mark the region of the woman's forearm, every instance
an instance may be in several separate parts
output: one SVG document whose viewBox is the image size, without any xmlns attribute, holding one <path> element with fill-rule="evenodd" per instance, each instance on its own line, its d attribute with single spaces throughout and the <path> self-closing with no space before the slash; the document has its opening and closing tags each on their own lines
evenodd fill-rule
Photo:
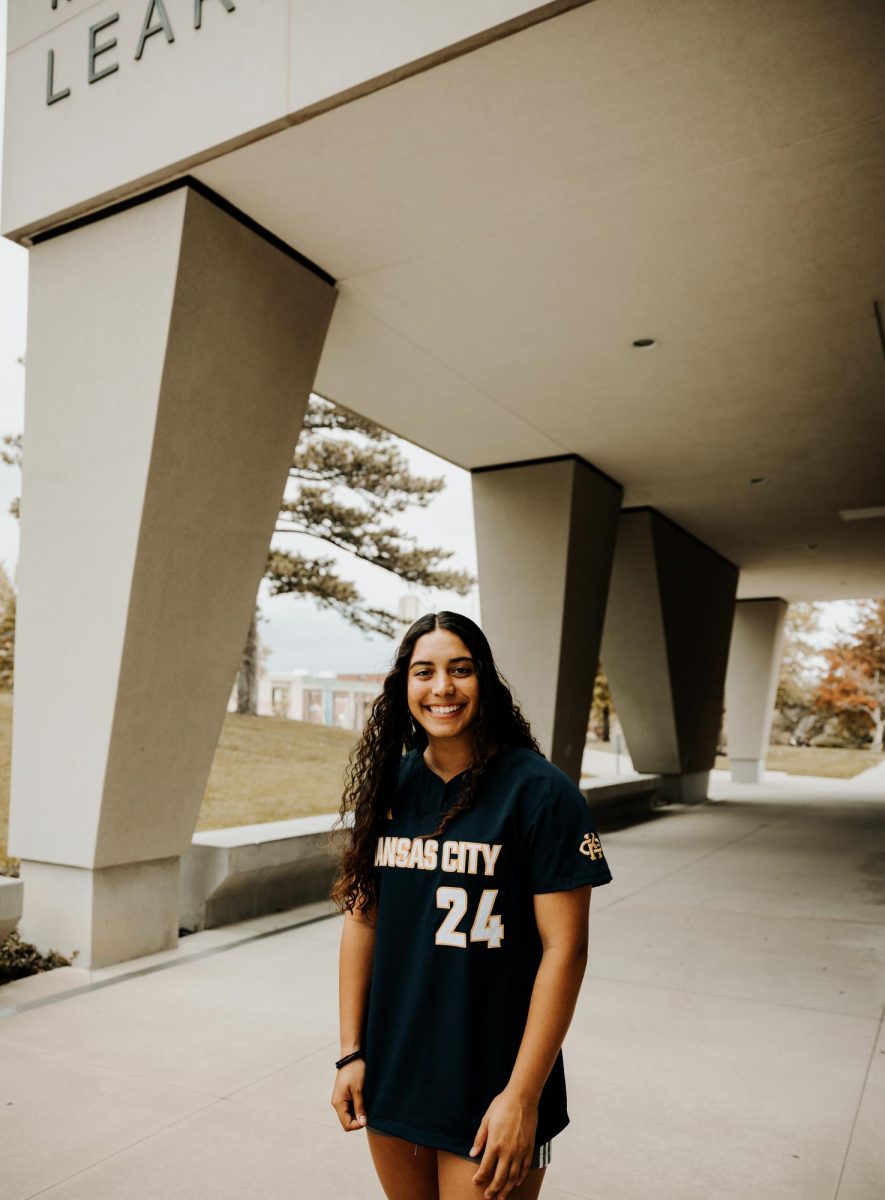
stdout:
<svg viewBox="0 0 885 1200">
<path fill-rule="evenodd" d="M 375 928 L 364 916 L 346 912 L 344 917 L 339 956 L 339 1004 L 341 1056 L 360 1049 L 371 977 L 375 940 Z"/>
<path fill-rule="evenodd" d="M 587 964 L 587 947 L 574 948 L 551 946 L 545 950 L 534 982 L 524 1034 L 507 1088 L 536 1105 L 559 1052 L 572 1018 Z"/>
</svg>

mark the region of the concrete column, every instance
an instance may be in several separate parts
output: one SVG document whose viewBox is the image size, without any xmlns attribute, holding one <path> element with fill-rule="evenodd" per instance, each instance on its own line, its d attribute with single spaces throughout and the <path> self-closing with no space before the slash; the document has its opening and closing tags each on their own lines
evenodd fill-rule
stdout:
<svg viewBox="0 0 885 1200">
<path fill-rule="evenodd" d="M 666 795 L 679 802 L 704 800 L 721 722 L 725 674 L 738 574 L 737 568 L 709 547 L 652 509 L 625 510 L 621 515 L 602 645 L 602 660 L 633 763 L 639 772 L 664 775 Z"/>
<path fill-rule="evenodd" d="M 523 465 L 482 468 L 473 472 L 473 494 L 476 529 L 482 623 L 494 653 L 545 753 L 576 782 L 579 778 L 598 657 L 600 638 L 622 491 L 618 485 L 577 457 L 570 456 Z"/>
<path fill-rule="evenodd" d="M 779 598 L 740 600 L 736 605 L 726 679 L 726 728 L 732 777 L 735 782 L 757 783 L 762 781 L 766 751 L 768 747 L 779 675 L 787 602 Z"/>
<path fill-rule="evenodd" d="M 268 545 L 334 301 L 331 282 L 203 196 L 184 187 L 41 243 L 31 253 L 27 389 L 9 851 L 22 859 L 25 899 L 20 934 L 43 950 L 52 947 L 93 968 L 176 945 L 178 856 L 188 849 L 266 559 Z"/>
<path fill-rule="evenodd" d="M 304 720 L 304 689 L 302 684 L 297 681 L 293 681 L 289 695 L 288 718 L 296 720 Z"/>
<path fill-rule="evenodd" d="M 259 715 L 268 715 L 273 713 L 273 690 L 271 677 L 267 670 L 259 667 L 256 685 L 256 710 Z"/>
</svg>

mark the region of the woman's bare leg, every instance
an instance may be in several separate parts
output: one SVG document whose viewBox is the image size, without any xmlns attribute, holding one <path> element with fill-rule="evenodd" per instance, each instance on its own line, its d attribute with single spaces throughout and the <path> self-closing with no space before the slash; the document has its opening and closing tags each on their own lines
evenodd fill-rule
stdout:
<svg viewBox="0 0 885 1200">
<path fill-rule="evenodd" d="M 419 1146 L 394 1136 L 383 1135 L 367 1129 L 368 1142 L 377 1175 L 388 1200 L 439 1200 L 437 1181 L 437 1151 L 429 1147 Z"/>
<path fill-rule="evenodd" d="M 442 1151 L 437 1151 L 439 1200 L 483 1200 L 486 1188 L 473 1182 L 473 1178 L 479 1167 L 479 1158 L 474 1161 Z M 530 1168 L 522 1183 L 507 1194 L 507 1200 L 537 1200 L 547 1167 Z"/>
</svg>

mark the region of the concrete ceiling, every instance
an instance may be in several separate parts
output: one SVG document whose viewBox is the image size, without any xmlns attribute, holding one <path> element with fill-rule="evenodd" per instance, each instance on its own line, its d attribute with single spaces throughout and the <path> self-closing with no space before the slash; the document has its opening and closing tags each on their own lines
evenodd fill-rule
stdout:
<svg viewBox="0 0 885 1200">
<path fill-rule="evenodd" d="M 742 567 L 740 595 L 827 598 L 885 594 L 885 519 L 844 522 L 838 511 L 885 505 L 885 359 L 872 303 L 885 299 L 885 7 L 878 0 L 746 0 L 597 0 L 202 165 L 192 173 L 339 279 L 341 295 L 316 389 L 464 467 L 575 452 L 624 485 L 626 505 L 653 505 Z M 632 348 L 636 338 L 657 339 L 651 351 Z"/>
</svg>

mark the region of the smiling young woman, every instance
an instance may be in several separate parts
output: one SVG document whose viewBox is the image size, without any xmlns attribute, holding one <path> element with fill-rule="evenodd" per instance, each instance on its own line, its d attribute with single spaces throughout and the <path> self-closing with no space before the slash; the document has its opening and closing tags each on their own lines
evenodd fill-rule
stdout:
<svg viewBox="0 0 885 1200">
<path fill-rule="evenodd" d="M 366 1128 L 375 1169 L 388 1200 L 535 1200 L 540 1192 L 554 1137 L 569 1123 L 561 1049 L 586 969 L 590 892 L 612 879 L 587 806 L 576 786 L 544 757 L 499 673 L 483 632 L 465 616 L 443 612 L 422 617 L 407 631 L 351 762 L 341 810 L 354 820 L 332 896 L 344 913 L 339 978 L 341 1049 L 331 1101 L 346 1132 Z"/>
</svg>

